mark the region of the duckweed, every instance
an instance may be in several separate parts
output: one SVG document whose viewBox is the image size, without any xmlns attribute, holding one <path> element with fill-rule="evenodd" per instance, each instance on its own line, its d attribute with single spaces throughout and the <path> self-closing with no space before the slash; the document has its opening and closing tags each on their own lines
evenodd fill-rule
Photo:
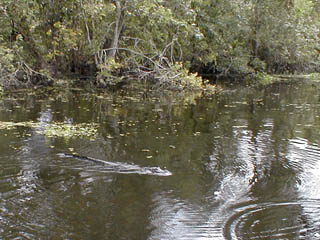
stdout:
<svg viewBox="0 0 320 240">
<path fill-rule="evenodd" d="M 0 122 L 0 130 L 8 130 L 15 129 L 19 127 L 34 128 L 36 133 L 45 135 L 47 137 L 62 137 L 69 138 L 74 137 L 89 138 L 91 139 L 96 138 L 99 125 L 94 123 L 67 124 L 62 122 L 55 122 L 47 123 L 39 122 L 27 121 L 25 122 Z"/>
</svg>

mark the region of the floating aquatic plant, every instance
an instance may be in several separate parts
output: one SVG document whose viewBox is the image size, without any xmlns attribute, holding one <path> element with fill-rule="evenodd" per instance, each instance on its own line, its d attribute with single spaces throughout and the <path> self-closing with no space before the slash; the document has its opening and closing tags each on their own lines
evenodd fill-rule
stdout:
<svg viewBox="0 0 320 240">
<path fill-rule="evenodd" d="M 96 137 L 99 125 L 94 123 L 69 124 L 61 122 L 53 122 L 49 123 L 37 122 L 27 121 L 25 122 L 0 122 L 0 130 L 9 130 L 14 129 L 18 127 L 26 127 L 35 129 L 36 133 L 44 135 L 48 137 L 66 137 L 64 138 L 78 137 L 94 139 Z"/>
<path fill-rule="evenodd" d="M 39 133 L 43 133 L 45 136 L 50 137 L 87 137 L 92 138 L 96 137 L 97 133 L 97 129 L 98 125 L 96 124 L 81 123 L 79 124 L 71 124 L 59 123 L 55 122 L 57 123 L 51 123 L 47 125 L 46 126 L 44 131 L 36 131 Z"/>
<path fill-rule="evenodd" d="M 35 123 L 31 121 L 23 122 L 6 122 L 0 121 L 0 130 L 9 130 L 14 129 L 18 127 L 30 127 L 34 126 Z"/>
</svg>

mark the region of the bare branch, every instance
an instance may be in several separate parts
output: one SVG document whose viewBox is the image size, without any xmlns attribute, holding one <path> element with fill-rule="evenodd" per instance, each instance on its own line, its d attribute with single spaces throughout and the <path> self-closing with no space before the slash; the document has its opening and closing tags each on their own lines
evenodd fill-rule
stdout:
<svg viewBox="0 0 320 240">
<path fill-rule="evenodd" d="M 162 69 L 166 69 L 165 68 L 153 60 L 149 57 L 143 54 L 127 48 L 110 48 L 106 49 L 99 50 L 102 52 L 107 52 L 111 50 L 120 50 L 127 51 L 131 53 L 142 57 L 146 59 L 151 62 L 154 66 Z"/>
</svg>

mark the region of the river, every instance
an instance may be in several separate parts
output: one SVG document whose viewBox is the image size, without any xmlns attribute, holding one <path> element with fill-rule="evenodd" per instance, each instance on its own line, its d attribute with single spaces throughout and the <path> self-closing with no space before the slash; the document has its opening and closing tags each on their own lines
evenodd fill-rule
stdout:
<svg viewBox="0 0 320 240">
<path fill-rule="evenodd" d="M 133 91 L 129 94 L 111 93 L 90 93 L 77 89 L 54 89 L 43 91 L 22 91 L 3 96 L 0 103 L 0 239 L 105 239 L 109 240 L 132 239 L 140 240 L 213 239 L 320 239 L 320 81 L 298 81 L 282 82 L 259 88 L 251 88 L 244 86 L 228 86 L 213 96 L 183 96 L 167 93 L 151 96 L 146 92 Z"/>
</svg>

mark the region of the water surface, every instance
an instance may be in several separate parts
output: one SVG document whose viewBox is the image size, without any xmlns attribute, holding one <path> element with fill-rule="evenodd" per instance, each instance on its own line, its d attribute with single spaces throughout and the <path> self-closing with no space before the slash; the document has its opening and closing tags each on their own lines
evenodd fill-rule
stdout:
<svg viewBox="0 0 320 240">
<path fill-rule="evenodd" d="M 0 239 L 148 239 L 152 240 L 167 239 L 320 239 L 320 86 L 317 82 L 295 81 L 288 83 L 279 83 L 260 89 L 253 89 L 246 87 L 230 87 L 213 97 L 189 96 L 172 96 L 165 94 L 149 98 L 148 93 L 136 92 L 131 95 L 99 94 L 90 94 L 77 90 L 52 90 L 41 93 L 21 92 L 5 96 L 0 103 Z M 46 135 L 46 129 L 54 123 L 64 123 L 69 126 L 86 123 L 97 126 L 95 137 Z M 107 162 L 101 164 L 62 154 L 75 154 Z M 10 128 L 7 123 L 14 123 Z"/>
</svg>

